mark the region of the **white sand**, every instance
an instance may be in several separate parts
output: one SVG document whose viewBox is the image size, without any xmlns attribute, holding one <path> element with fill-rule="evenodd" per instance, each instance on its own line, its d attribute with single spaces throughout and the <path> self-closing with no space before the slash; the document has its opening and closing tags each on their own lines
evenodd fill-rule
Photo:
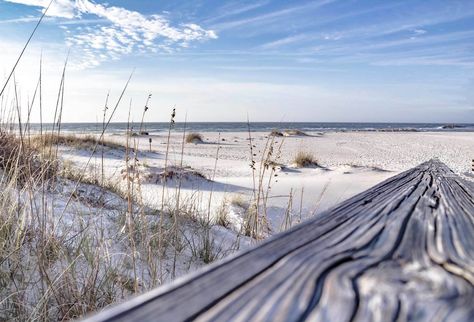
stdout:
<svg viewBox="0 0 474 322">
<path fill-rule="evenodd" d="M 249 205 L 254 201 L 254 184 L 248 137 L 248 133 L 202 133 L 206 141 L 201 144 L 187 144 L 181 155 L 181 133 L 173 134 L 169 148 L 168 169 L 175 172 L 164 187 L 160 175 L 163 171 L 167 146 L 166 135 L 152 136 L 151 153 L 148 144 L 149 137 L 132 138 L 132 147 L 136 142 L 140 147 L 137 155 L 140 186 L 133 180 L 133 199 L 124 198 L 123 193 L 128 182 L 123 177 L 125 165 L 125 148 L 104 148 L 104 178 L 113 185 L 105 188 L 61 178 L 48 190 L 41 185 L 19 192 L 10 185 L 4 188 L 4 205 L 20 197 L 25 205 L 20 222 L 29 231 L 34 232 L 44 223 L 50 240 L 65 241 L 59 253 L 68 252 L 69 256 L 53 260 L 48 269 L 60 286 L 73 280 L 79 285 L 89 285 L 91 275 L 99 276 L 98 283 L 108 276 L 112 278 L 117 299 L 130 294 L 130 281 L 136 281 L 140 291 L 144 291 L 196 269 L 208 263 L 255 244 L 261 239 L 285 229 L 334 205 L 400 172 L 437 156 L 454 170 L 472 181 L 471 160 L 474 156 L 474 133 L 401 133 L 347 132 L 343 133 L 329 133 L 319 136 L 276 138 L 273 153 L 280 165 L 270 183 L 268 198 L 265 202 L 269 176 L 265 174 L 263 186 L 264 196 L 260 198 L 258 231 L 245 225 L 245 218 L 252 224 L 255 212 Z M 77 179 L 77 173 L 91 176 L 95 183 L 102 178 L 101 165 L 102 147 L 91 157 L 91 149 L 62 146 L 59 155 L 68 162 L 61 163 L 65 170 L 71 170 L 69 177 Z M 26 281 L 27 306 L 35 309 L 38 298 L 43 296 L 43 289 L 39 283 L 31 283 L 32 279 L 40 281 L 42 274 L 32 265 L 32 278 Z M 319 161 L 320 166 L 302 169 L 292 166 L 292 160 L 298 151 L 311 152 Z M 257 170 L 267 141 L 267 133 L 252 133 Z M 34 240 L 31 248 L 25 248 L 21 254 L 28 262 L 37 263 Z M 126 137 L 112 134 L 108 139 L 124 143 Z M 175 213 L 179 183 L 181 185 L 179 211 Z M 14 220 L 18 220 L 16 205 L 10 209 Z M 182 155 L 185 167 L 177 169 Z M 176 173 L 181 174 L 181 180 L 177 180 Z M 282 149 L 277 148 L 284 139 Z M 15 288 L 12 283 L 6 290 Z M 206 178 L 194 172 L 201 172 Z"/>
<path fill-rule="evenodd" d="M 438 158 L 456 172 L 472 180 L 471 161 L 474 157 L 474 133 L 404 132 L 340 132 L 325 134 L 321 136 L 279 137 L 275 139 L 275 156 L 282 140 L 281 156 L 277 161 L 287 167 L 277 171 L 278 177 L 273 178 L 267 206 L 272 232 L 279 231 L 289 200 L 290 190 L 292 193 L 292 212 L 293 222 L 297 222 L 300 216 L 304 218 L 318 213 L 402 171 L 406 170 L 432 158 Z M 184 198 L 193 198 L 204 208 L 208 205 L 212 190 L 211 209 L 213 214 L 223 204 L 223 200 L 233 200 L 237 194 L 248 200 L 253 192 L 253 178 L 250 166 L 250 153 L 248 133 L 242 132 L 230 133 L 202 133 L 205 142 L 201 144 L 185 144 L 183 162 L 187 166 L 202 173 L 208 178 L 215 176 L 213 182 L 198 179 L 187 179 L 182 182 L 182 190 Z M 134 138 L 141 151 L 149 151 L 149 138 L 152 138 L 151 152 L 140 153 L 138 158 L 145 167 L 146 173 L 160 172 L 164 166 L 167 138 L 165 134 Z M 123 152 L 109 151 L 106 155 L 105 167 L 108 176 L 119 177 L 124 165 Z M 298 151 L 304 151 L 312 153 L 323 168 L 309 168 L 299 169 L 292 166 L 292 160 Z M 147 203 L 153 206 L 159 206 L 161 199 L 162 184 L 154 181 L 143 184 L 143 194 Z M 180 165 L 182 133 L 172 133 L 168 159 L 168 165 Z M 252 133 L 252 140 L 258 170 L 262 153 L 267 142 L 268 133 Z M 87 160 L 87 153 L 64 149 L 63 156 L 74 161 L 79 166 Z M 125 138 L 118 135 L 110 135 L 108 139 L 125 143 Z M 100 167 L 100 152 L 91 164 Z M 174 189 L 167 189 L 167 197 L 174 198 Z M 219 154 L 216 161 L 218 146 Z"/>
</svg>

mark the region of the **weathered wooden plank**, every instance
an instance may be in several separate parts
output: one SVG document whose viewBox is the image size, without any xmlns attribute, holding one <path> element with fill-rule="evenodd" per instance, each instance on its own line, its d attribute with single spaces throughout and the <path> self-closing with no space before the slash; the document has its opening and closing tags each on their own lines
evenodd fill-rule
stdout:
<svg viewBox="0 0 474 322">
<path fill-rule="evenodd" d="M 433 160 L 392 178 L 344 202 L 332 209 L 284 233 L 278 235 L 255 248 L 208 267 L 198 273 L 179 280 L 169 286 L 159 288 L 91 317 L 86 321 L 180 321 L 187 320 L 210 321 L 300 321 L 304 320 L 335 321 L 474 321 L 474 188 L 471 182 L 463 181 L 439 161 Z"/>
</svg>

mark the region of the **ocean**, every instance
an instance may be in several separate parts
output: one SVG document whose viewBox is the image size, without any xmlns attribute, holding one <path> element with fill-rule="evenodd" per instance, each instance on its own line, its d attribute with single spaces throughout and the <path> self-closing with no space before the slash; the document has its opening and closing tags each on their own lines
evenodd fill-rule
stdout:
<svg viewBox="0 0 474 322">
<path fill-rule="evenodd" d="M 251 122 L 250 127 L 251 131 L 260 131 L 265 132 L 274 130 L 297 129 L 302 131 L 313 132 L 372 131 L 448 131 L 467 131 L 474 132 L 474 124 L 470 123 L 469 124 L 425 123 L 366 123 L 322 122 Z M 244 122 L 191 122 L 185 124 L 176 122 L 173 127 L 174 131 L 182 131 L 185 125 L 187 132 L 241 132 L 248 131 L 248 124 Z M 61 123 L 61 132 L 88 133 L 98 133 L 102 131 L 102 123 Z M 156 133 L 160 133 L 168 131 L 169 123 L 156 122 L 158 123 L 143 123 L 142 130 L 151 134 Z M 107 133 L 123 133 L 127 131 L 127 123 L 121 123 L 110 123 L 107 129 Z M 40 124 L 32 123 L 31 130 L 35 132 L 40 130 Z M 47 131 L 52 129 L 52 123 L 42 125 L 43 130 Z M 132 124 L 131 129 L 138 132 L 140 124 Z"/>
</svg>

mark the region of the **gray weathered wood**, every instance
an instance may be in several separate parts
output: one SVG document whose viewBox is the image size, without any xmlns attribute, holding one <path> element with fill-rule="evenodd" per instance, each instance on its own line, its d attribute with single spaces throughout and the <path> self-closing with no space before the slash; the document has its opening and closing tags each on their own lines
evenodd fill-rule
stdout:
<svg viewBox="0 0 474 322">
<path fill-rule="evenodd" d="M 180 321 L 194 319 L 200 321 L 400 321 L 474 321 L 474 188 L 472 183 L 461 179 L 439 161 L 433 160 L 392 178 L 344 202 L 332 209 L 250 250 L 211 266 L 198 273 L 135 298 L 91 317 L 88 321 Z"/>
</svg>

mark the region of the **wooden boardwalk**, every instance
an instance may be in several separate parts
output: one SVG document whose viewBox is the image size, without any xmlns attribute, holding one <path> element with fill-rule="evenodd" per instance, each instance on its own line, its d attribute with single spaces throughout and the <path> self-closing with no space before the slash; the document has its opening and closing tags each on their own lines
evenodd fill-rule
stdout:
<svg viewBox="0 0 474 322">
<path fill-rule="evenodd" d="M 88 321 L 294 321 L 474 321 L 474 184 L 461 179 L 439 161 L 433 160 L 389 179 L 298 226 L 271 239 L 257 247 L 213 265 L 198 273 L 135 298 L 91 317 Z"/>
</svg>

